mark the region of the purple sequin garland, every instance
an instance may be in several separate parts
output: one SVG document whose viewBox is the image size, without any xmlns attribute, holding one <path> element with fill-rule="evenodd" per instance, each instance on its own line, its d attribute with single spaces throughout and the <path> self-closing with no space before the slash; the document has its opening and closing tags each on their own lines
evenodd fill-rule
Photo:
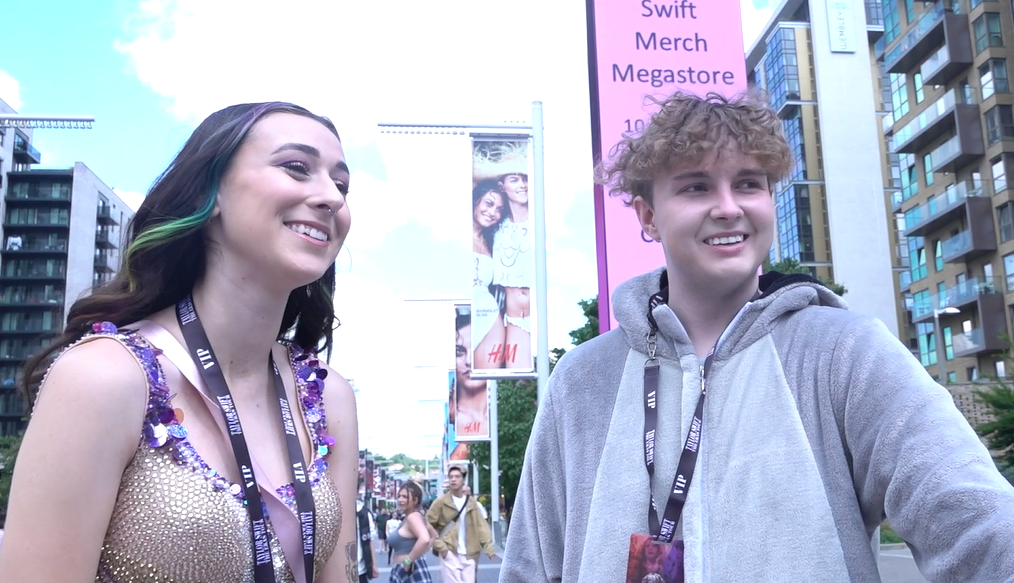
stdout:
<svg viewBox="0 0 1014 583">
<path fill-rule="evenodd" d="M 135 331 L 120 331 L 110 321 L 92 324 L 94 335 L 113 336 L 129 347 L 143 365 L 149 385 L 149 397 L 142 435 L 147 445 L 156 449 L 170 446 L 173 459 L 181 465 L 189 467 L 206 478 L 214 489 L 227 491 L 238 500 L 244 500 L 243 487 L 229 481 L 206 463 L 187 439 L 187 431 L 177 418 L 163 369 L 156 356 L 163 353 Z M 304 350 L 294 344 L 289 346 L 290 364 L 295 373 L 297 389 L 314 448 L 314 458 L 308 471 L 311 484 L 316 484 L 328 469 L 327 457 L 336 440 L 327 433 L 327 424 L 322 395 L 327 371 L 312 352 Z M 281 501 L 291 508 L 295 508 L 295 492 L 292 483 L 276 489 Z"/>
</svg>

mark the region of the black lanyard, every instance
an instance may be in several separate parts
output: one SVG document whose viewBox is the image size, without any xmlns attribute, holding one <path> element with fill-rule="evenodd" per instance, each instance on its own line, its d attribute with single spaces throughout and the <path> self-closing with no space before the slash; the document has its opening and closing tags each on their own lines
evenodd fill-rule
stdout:
<svg viewBox="0 0 1014 583">
<path fill-rule="evenodd" d="M 644 444 L 645 462 L 649 478 L 649 505 L 648 516 L 650 533 L 653 538 L 664 543 L 672 542 L 685 503 L 697 460 L 703 422 L 703 409 L 706 392 L 706 376 L 710 369 L 715 349 L 709 354 L 700 370 L 701 378 L 701 391 L 684 447 L 679 460 L 672 488 L 660 524 L 656 504 L 651 490 L 654 472 L 655 446 L 658 417 L 657 404 L 660 362 L 655 358 L 656 338 L 653 331 L 648 338 L 648 351 L 649 359 L 645 362 L 644 373 L 644 409 L 645 413 L 644 432 Z"/>
<path fill-rule="evenodd" d="M 175 306 L 177 318 L 187 345 L 205 383 L 218 402 L 226 421 L 234 454 L 242 476 L 246 507 L 250 517 L 255 566 L 255 583 L 272 583 L 276 582 L 261 496 L 253 470 L 252 460 L 243 433 L 242 427 L 223 374 L 194 306 L 190 295 Z M 314 571 L 315 521 L 315 505 L 292 415 L 281 376 L 270 354 L 269 361 L 279 402 L 293 476 L 298 518 L 301 526 L 306 582 L 312 583 Z"/>
</svg>

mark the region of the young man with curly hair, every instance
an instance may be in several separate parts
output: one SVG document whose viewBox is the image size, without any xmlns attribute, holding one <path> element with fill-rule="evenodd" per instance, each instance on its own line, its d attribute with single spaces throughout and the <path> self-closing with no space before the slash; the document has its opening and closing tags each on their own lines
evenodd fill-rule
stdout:
<svg viewBox="0 0 1014 583">
<path fill-rule="evenodd" d="M 665 267 L 626 282 L 615 290 L 613 308 L 620 327 L 570 350 L 556 367 L 530 439 L 500 578 L 501 583 L 624 581 L 632 536 L 647 537 L 681 548 L 685 581 L 805 581 L 812 583 L 880 581 L 872 534 L 885 517 L 909 544 L 923 575 L 934 581 L 1014 581 L 1014 488 L 1000 476 L 986 450 L 947 394 L 879 320 L 849 312 L 843 300 L 808 275 L 757 274 L 772 245 L 775 221 L 773 187 L 789 173 L 792 158 L 777 115 L 755 97 L 695 96 L 679 93 L 663 101 L 643 132 L 621 140 L 600 175 L 612 194 L 626 195 L 646 234 L 664 247 Z"/>
</svg>

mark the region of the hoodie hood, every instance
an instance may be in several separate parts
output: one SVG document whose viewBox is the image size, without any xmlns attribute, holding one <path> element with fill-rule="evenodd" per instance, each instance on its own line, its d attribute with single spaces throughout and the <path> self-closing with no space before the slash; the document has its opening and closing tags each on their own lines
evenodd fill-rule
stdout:
<svg viewBox="0 0 1014 583">
<path fill-rule="evenodd" d="M 659 340 L 656 355 L 663 358 L 679 359 L 680 355 L 693 353 L 694 349 L 685 328 L 668 305 L 667 272 L 665 267 L 633 278 L 616 287 L 613 297 L 613 308 L 618 322 L 632 348 L 647 355 L 647 339 L 651 329 L 651 319 L 657 324 Z M 759 295 L 735 319 L 715 357 L 717 361 L 747 346 L 765 334 L 773 321 L 810 306 L 820 306 L 837 309 L 847 309 L 847 303 L 816 279 L 806 274 L 784 274 L 777 272 L 769 272 L 759 277 Z"/>
</svg>

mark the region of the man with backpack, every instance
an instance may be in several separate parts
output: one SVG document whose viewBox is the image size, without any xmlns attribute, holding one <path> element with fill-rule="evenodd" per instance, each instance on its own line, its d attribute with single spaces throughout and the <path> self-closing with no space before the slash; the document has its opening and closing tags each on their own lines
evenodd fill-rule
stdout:
<svg viewBox="0 0 1014 583">
<path fill-rule="evenodd" d="M 476 564 L 480 551 L 484 551 L 490 558 L 496 556 L 489 527 L 483 518 L 479 504 L 471 495 L 464 492 L 465 472 L 461 467 L 453 466 L 447 472 L 449 491 L 442 496 L 433 501 L 427 514 L 427 521 L 438 534 L 433 543 L 433 552 L 441 558 L 441 569 L 443 583 L 476 583 Z"/>
</svg>

